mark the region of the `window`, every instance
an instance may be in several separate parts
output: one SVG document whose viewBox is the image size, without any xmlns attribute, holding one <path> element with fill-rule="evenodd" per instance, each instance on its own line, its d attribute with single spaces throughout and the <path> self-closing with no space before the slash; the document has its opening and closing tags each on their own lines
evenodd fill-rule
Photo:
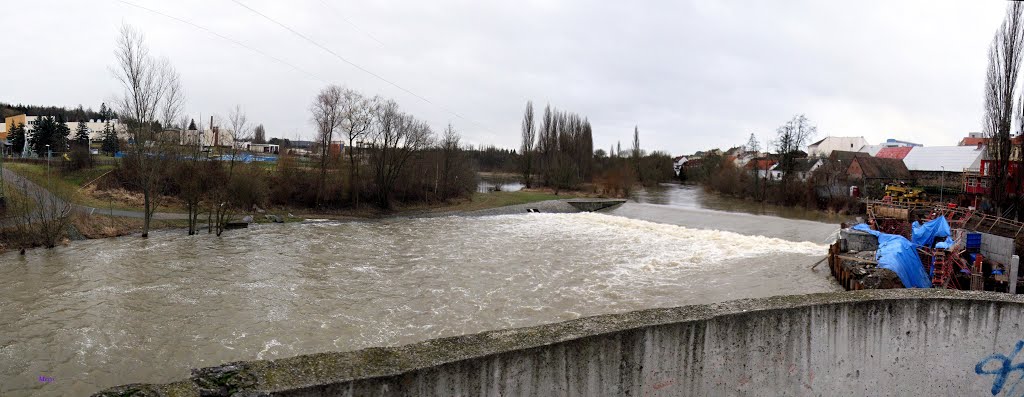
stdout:
<svg viewBox="0 0 1024 397">
<path fill-rule="evenodd" d="M 981 181 L 981 187 L 986 188 L 990 187 L 989 186 L 989 181 L 986 179 Z"/>
<path fill-rule="evenodd" d="M 970 187 L 975 187 L 976 185 L 976 178 L 969 178 L 967 182 L 967 186 Z"/>
</svg>

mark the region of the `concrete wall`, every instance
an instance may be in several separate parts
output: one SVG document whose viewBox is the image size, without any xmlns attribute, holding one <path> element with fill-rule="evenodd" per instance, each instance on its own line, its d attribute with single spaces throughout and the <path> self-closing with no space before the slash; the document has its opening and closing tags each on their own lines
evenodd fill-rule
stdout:
<svg viewBox="0 0 1024 397">
<path fill-rule="evenodd" d="M 982 233 L 982 239 L 980 251 L 983 255 L 997 262 L 1008 265 L 1014 252 L 1014 247 L 1015 243 L 1013 239 L 986 233 Z"/>
<path fill-rule="evenodd" d="M 1021 395 L 1024 391 L 1024 357 L 1014 353 L 1024 347 L 1024 299 L 1004 294 L 905 289 L 864 291 L 770 298 L 591 317 L 556 324 L 434 340 L 406 346 L 304 356 L 268 361 L 243 362 L 195 371 L 192 379 L 165 385 L 130 385 L 108 390 L 103 395 L 125 395 L 138 391 L 161 395 L 219 395 L 346 396 L 369 395 L 479 396 L 515 395 L 560 396 L 624 395 L 635 396 L 800 395 L 858 396 L 869 395 Z"/>
</svg>

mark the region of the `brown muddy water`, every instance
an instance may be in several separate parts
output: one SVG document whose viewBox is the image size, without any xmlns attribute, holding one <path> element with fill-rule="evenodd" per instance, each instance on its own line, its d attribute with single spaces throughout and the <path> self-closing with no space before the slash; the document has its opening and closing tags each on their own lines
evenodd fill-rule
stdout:
<svg viewBox="0 0 1024 397">
<path fill-rule="evenodd" d="M 190 368 L 216 365 L 233 360 L 271 359 L 309 353 L 397 345 L 438 337 L 555 322 L 591 315 L 765 296 L 838 290 L 821 266 L 816 273 L 808 268 L 826 253 L 825 237 L 837 228 L 832 224 L 659 204 L 628 203 L 606 214 L 533 214 L 267 225 L 218 237 L 161 232 L 146 240 L 134 237 L 76 242 L 53 250 L 34 250 L 24 257 L 11 253 L 0 256 L 0 396 L 85 395 L 113 385 L 140 382 L 165 382 L 188 377 Z"/>
</svg>

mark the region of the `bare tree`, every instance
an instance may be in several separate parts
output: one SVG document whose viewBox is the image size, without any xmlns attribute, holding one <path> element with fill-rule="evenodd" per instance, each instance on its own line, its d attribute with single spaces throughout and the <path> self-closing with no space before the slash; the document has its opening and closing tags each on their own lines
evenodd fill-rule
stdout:
<svg viewBox="0 0 1024 397">
<path fill-rule="evenodd" d="M 52 188 L 45 188 L 23 181 L 20 188 L 25 193 L 25 197 L 19 202 L 15 203 L 14 212 L 14 227 L 19 240 L 17 244 L 24 254 L 24 249 L 38 244 L 46 248 L 53 248 L 64 238 L 71 223 L 72 206 L 64 199 L 52 193 Z"/>
<path fill-rule="evenodd" d="M 228 119 L 229 129 L 227 133 L 233 142 L 228 149 L 227 160 L 221 162 L 222 171 L 220 174 L 221 180 L 216 182 L 213 191 L 213 206 L 212 210 L 216 235 L 220 236 L 226 228 L 232 217 L 238 209 L 238 203 L 232 201 L 232 187 L 239 183 L 236 179 L 236 168 L 239 163 L 240 143 L 251 138 L 251 128 L 246 115 L 239 104 L 229 112 Z"/>
<path fill-rule="evenodd" d="M 792 172 L 796 164 L 796 159 L 800 150 L 806 143 L 811 138 L 818 132 L 816 126 L 811 125 L 809 120 L 802 114 L 795 116 L 777 129 L 777 135 L 775 143 L 776 149 L 780 157 L 780 167 L 783 172 L 783 179 L 787 179 L 791 177 Z"/>
<path fill-rule="evenodd" d="M 414 154 L 430 146 L 432 142 L 432 132 L 428 125 L 400 111 L 397 104 L 392 100 L 388 100 L 381 103 L 376 109 L 375 113 L 376 127 L 370 145 L 376 192 L 379 206 L 383 209 L 390 209 L 395 184 L 409 160 Z"/>
<path fill-rule="evenodd" d="M 1009 2 L 1006 15 L 989 48 L 985 90 L 985 115 L 983 128 L 990 140 L 989 150 L 995 166 L 991 169 L 992 181 L 991 197 L 997 206 L 1002 206 L 1006 195 L 1005 189 L 1011 150 L 1010 134 L 1014 107 L 1013 103 L 1017 77 L 1021 64 L 1024 45 L 1024 5 L 1019 2 Z"/>
<path fill-rule="evenodd" d="M 178 197 L 184 202 L 188 215 L 188 234 L 193 235 L 197 233 L 198 221 L 202 206 L 202 202 L 211 187 L 209 181 L 209 168 L 218 164 L 207 161 L 201 161 L 202 145 L 194 143 L 196 138 L 187 136 L 184 144 L 179 147 L 179 153 L 173 168 L 173 177 L 178 188 Z"/>
<path fill-rule="evenodd" d="M 370 98 L 365 97 L 357 91 L 345 88 L 342 93 L 341 109 L 342 119 L 340 125 L 348 141 L 348 151 L 350 163 L 349 174 L 349 195 L 354 207 L 359 207 L 359 164 L 356 160 L 355 155 L 356 144 L 370 133 L 373 122 L 373 116 L 374 108 L 380 100 L 378 97 Z"/>
<path fill-rule="evenodd" d="M 527 103 L 522 122 L 522 142 L 520 150 L 521 162 L 521 169 L 524 183 L 527 188 L 531 187 L 533 173 L 534 171 L 534 160 L 535 144 L 537 132 L 532 101 L 528 101 Z"/>
<path fill-rule="evenodd" d="M 326 187 L 327 171 L 331 144 L 335 130 L 341 125 L 343 118 L 342 102 L 344 97 L 344 89 L 334 84 L 322 89 L 315 99 L 311 107 L 312 117 L 317 129 L 320 160 L 319 169 L 320 173 L 317 183 L 317 206 L 322 208 Z"/>
<path fill-rule="evenodd" d="M 122 25 L 115 53 L 116 65 L 113 72 L 122 85 L 123 93 L 116 103 L 117 113 L 126 126 L 129 137 L 128 153 L 123 164 L 130 169 L 133 182 L 142 192 L 144 201 L 143 237 L 148 237 L 152 217 L 156 210 L 167 157 L 167 150 L 173 143 L 157 127 L 160 121 L 170 124 L 178 118 L 184 99 L 184 95 L 178 74 L 168 61 L 155 59 L 150 55 L 142 34 L 128 25 Z"/>
<path fill-rule="evenodd" d="M 745 151 L 749 153 L 755 153 L 759 152 L 761 148 L 760 144 L 755 135 L 755 134 L 751 133 L 750 138 L 749 138 L 745 148 Z"/>
<path fill-rule="evenodd" d="M 442 156 L 441 179 L 441 198 L 445 200 L 450 199 L 454 192 L 453 185 L 453 180 L 458 177 L 455 175 L 457 163 L 459 165 L 460 147 L 460 142 L 461 138 L 459 134 L 449 122 L 445 130 L 440 143 L 440 147 Z"/>
</svg>

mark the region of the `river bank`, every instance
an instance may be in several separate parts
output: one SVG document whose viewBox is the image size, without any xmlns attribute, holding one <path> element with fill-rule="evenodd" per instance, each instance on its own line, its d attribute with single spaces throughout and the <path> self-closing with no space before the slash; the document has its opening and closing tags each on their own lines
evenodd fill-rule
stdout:
<svg viewBox="0 0 1024 397">
<path fill-rule="evenodd" d="M 837 224 L 848 220 L 851 215 L 801 207 L 795 207 L 776 205 L 727 195 L 709 190 L 698 184 L 672 183 L 665 183 L 655 186 L 637 190 L 631 193 L 630 200 L 640 203 L 664 205 L 696 210 L 711 210 L 729 212 L 738 212 L 754 215 L 775 216 L 790 219 L 796 219 Z"/>
<path fill-rule="evenodd" d="M 272 223 L 264 215 L 271 214 L 286 222 L 299 222 L 309 219 L 346 220 L 372 220 L 377 219 L 452 216 L 475 216 L 524 213 L 529 209 L 537 209 L 543 212 L 557 213 L 576 212 L 574 208 L 560 200 L 583 196 L 582 192 L 555 194 L 536 189 L 528 191 L 476 193 L 468 200 L 426 204 L 399 207 L 389 211 L 382 211 L 367 205 L 358 209 L 352 209 L 304 212 L 297 209 L 279 208 L 255 212 L 238 214 L 238 219 L 251 215 L 255 223 Z M 101 239 L 142 234 L 142 218 L 103 215 L 103 211 L 77 212 L 72 215 L 71 224 L 74 230 L 63 240 L 62 245 L 66 245 L 75 240 Z M 151 225 L 151 231 L 180 231 L 184 234 L 187 229 L 187 221 L 183 219 L 154 219 Z M 0 232 L 0 255 L 13 248 L 5 243 L 4 233 Z M 205 217 L 200 216 L 200 234 L 206 234 Z M 165 215 L 181 215 L 185 214 L 165 213 Z"/>
</svg>

